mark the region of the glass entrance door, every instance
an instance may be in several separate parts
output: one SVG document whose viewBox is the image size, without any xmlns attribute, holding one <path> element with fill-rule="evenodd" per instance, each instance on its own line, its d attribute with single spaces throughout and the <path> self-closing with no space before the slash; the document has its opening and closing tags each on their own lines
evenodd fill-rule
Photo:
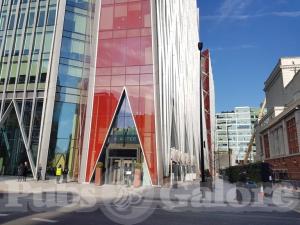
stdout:
<svg viewBox="0 0 300 225">
<path fill-rule="evenodd" d="M 134 165 L 136 162 L 136 158 L 110 158 L 109 161 L 109 168 L 107 172 L 108 184 L 121 185 L 131 185 L 133 181 L 134 175 Z"/>
</svg>

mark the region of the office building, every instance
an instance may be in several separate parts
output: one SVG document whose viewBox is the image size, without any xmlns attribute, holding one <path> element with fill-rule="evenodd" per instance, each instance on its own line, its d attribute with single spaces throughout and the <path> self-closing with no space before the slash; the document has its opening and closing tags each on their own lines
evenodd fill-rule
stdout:
<svg viewBox="0 0 300 225">
<path fill-rule="evenodd" d="M 221 169 L 229 166 L 237 165 L 243 162 L 246 151 L 247 151 L 251 136 L 254 131 L 254 125 L 257 119 L 259 110 L 260 109 L 248 107 L 235 107 L 234 111 L 228 112 L 216 113 L 216 152 L 217 158 L 216 167 Z M 249 161 L 254 161 L 254 157 L 256 150 L 256 146 L 253 146 L 253 150 L 249 157 Z"/>
<path fill-rule="evenodd" d="M 1 1 L 0 18 L 0 51 L 2 55 L 0 65 L 1 69 L 0 82 L 0 173 L 4 175 L 15 175 L 19 164 L 27 161 L 35 178 L 38 168 L 42 167 L 42 175 L 52 175 L 56 167 L 60 165 L 69 171 L 69 177 L 82 183 L 94 181 L 96 167 L 102 165 L 105 171 L 104 182 L 110 184 L 122 184 L 132 178 L 137 164 L 142 170 L 143 184 L 159 185 L 163 183 L 164 178 L 185 180 L 187 174 L 199 174 L 200 92 L 200 66 L 199 62 L 200 54 L 197 48 L 198 40 L 199 16 L 196 0 L 186 1 L 144 0 L 39 0 L 8 0 Z"/>
</svg>

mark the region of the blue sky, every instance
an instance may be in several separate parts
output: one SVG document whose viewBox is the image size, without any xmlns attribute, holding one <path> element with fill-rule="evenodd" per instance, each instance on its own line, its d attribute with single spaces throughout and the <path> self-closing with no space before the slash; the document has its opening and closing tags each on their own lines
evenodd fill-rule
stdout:
<svg viewBox="0 0 300 225">
<path fill-rule="evenodd" d="M 300 0 L 197 0 L 200 8 L 200 38 L 204 43 L 204 47 L 211 49 L 212 61 L 216 92 L 216 112 L 231 110 L 236 106 L 259 106 L 265 97 L 263 92 L 264 82 L 274 68 L 280 57 L 293 56 L 300 56 Z"/>
</svg>

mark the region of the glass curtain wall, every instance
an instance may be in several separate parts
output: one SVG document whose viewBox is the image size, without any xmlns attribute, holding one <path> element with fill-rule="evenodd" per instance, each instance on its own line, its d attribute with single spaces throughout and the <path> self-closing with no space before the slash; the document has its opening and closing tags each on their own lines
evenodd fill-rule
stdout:
<svg viewBox="0 0 300 225">
<path fill-rule="evenodd" d="M 155 128 L 154 101 L 153 72 L 152 47 L 151 1 L 147 0 L 126 0 L 122 1 L 102 1 L 100 19 L 97 55 L 96 76 L 92 124 L 87 169 L 87 182 L 92 177 L 97 161 L 104 148 L 105 140 L 119 100 L 125 86 L 127 91 L 128 99 L 131 105 L 134 118 L 140 138 L 141 144 L 152 180 L 153 184 L 157 183 L 156 151 Z"/>
<path fill-rule="evenodd" d="M 1 174 L 14 175 L 18 164 L 24 161 L 29 161 L 32 169 L 36 166 L 40 137 L 40 130 L 43 107 L 45 86 L 48 72 L 55 21 L 57 2 L 56 0 L 40 0 L 34 1 L 16 0 L 10 1 L 2 1 L 0 13 L 0 52 L 1 56 L 0 63 L 0 122 L 1 134 L 0 163 L 0 168 Z M 29 159 L 24 159 L 27 157 L 26 150 L 29 154 Z M 11 159 L 12 154 L 15 158 Z"/>
<path fill-rule="evenodd" d="M 48 158 L 48 173 L 53 174 L 54 169 L 60 165 L 65 169 L 67 168 L 71 177 L 78 177 L 78 155 L 80 152 L 81 131 L 83 131 L 83 119 L 81 115 L 84 115 L 86 94 L 85 93 L 87 85 L 87 79 L 90 67 L 89 62 L 90 58 L 88 53 L 90 41 L 90 37 L 87 24 L 91 24 L 92 16 L 92 10 L 94 6 L 93 1 L 85 0 L 66 0 L 66 7 L 62 40 L 62 46 L 60 54 L 60 58 L 57 85 L 57 100 L 55 104 Z"/>
</svg>

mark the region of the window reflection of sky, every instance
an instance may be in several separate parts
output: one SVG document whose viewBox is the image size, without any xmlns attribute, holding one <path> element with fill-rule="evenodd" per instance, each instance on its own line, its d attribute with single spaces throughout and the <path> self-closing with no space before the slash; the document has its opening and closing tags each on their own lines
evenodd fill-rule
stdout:
<svg viewBox="0 0 300 225">
<path fill-rule="evenodd" d="M 138 142 L 137 132 L 134 123 L 129 104 L 128 100 L 126 96 L 123 97 L 123 102 L 119 111 L 113 124 L 113 127 L 111 132 L 111 136 L 109 139 L 111 144 L 112 143 L 119 143 L 126 144 L 133 143 L 137 144 Z"/>
<path fill-rule="evenodd" d="M 72 137 L 73 121 L 74 120 L 73 115 L 76 115 L 76 104 L 67 103 L 57 102 L 57 109 L 59 106 L 59 110 L 56 111 L 55 120 L 56 125 L 57 123 L 57 134 L 56 151 L 61 153 L 66 152 L 68 151 L 70 139 Z"/>
</svg>

